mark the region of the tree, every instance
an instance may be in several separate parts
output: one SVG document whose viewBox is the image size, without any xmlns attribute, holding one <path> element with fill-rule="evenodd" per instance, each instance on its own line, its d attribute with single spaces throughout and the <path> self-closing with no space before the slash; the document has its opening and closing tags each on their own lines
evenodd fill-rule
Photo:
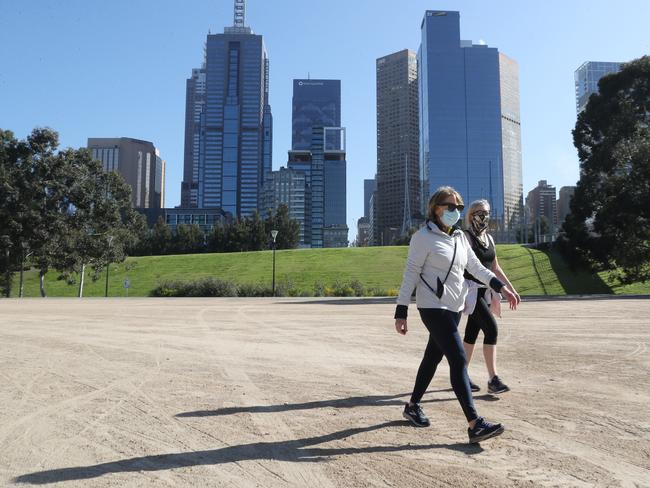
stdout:
<svg viewBox="0 0 650 488">
<path fill-rule="evenodd" d="M 46 296 L 44 277 L 51 268 L 59 269 L 62 278 L 72 280 L 73 273 L 80 273 L 91 263 L 96 277 L 108 263 L 125 260 L 125 248 L 133 246 L 144 225 L 143 218 L 131 208 L 130 188 L 118 173 L 104 172 L 99 162 L 94 160 L 87 149 L 68 149 L 57 152 L 59 136 L 54 130 L 37 128 L 23 141 L 17 141 L 9 131 L 0 131 L 2 146 L 0 153 L 0 224 L 10 238 L 12 262 L 21 261 L 26 248 L 32 255 L 32 261 L 39 271 L 41 296 Z"/>
<path fill-rule="evenodd" d="M 150 250 L 152 255 L 165 255 L 171 250 L 172 246 L 173 236 L 170 228 L 164 220 L 162 216 L 160 216 L 149 235 L 150 243 Z"/>
<path fill-rule="evenodd" d="M 179 253 L 196 253 L 203 252 L 205 245 L 205 236 L 203 231 L 198 224 L 181 224 L 177 226 L 176 234 L 173 240 L 174 243 L 173 248 Z"/>
<path fill-rule="evenodd" d="M 280 204 L 275 213 L 269 213 L 269 217 L 265 220 L 265 227 L 267 239 L 270 239 L 270 234 L 273 229 L 278 230 L 278 234 L 276 244 L 276 249 L 289 249 L 296 248 L 300 239 L 300 227 L 299 222 L 290 218 L 288 205 L 284 204 Z"/>
<path fill-rule="evenodd" d="M 562 249 L 572 257 L 588 263 L 599 269 L 615 269 L 619 280 L 625 283 L 650 278 L 650 58 L 646 56 L 624 65 L 620 72 L 602 78 L 599 83 L 599 93 L 592 95 L 585 109 L 579 116 L 573 133 L 574 141 L 581 163 L 581 176 L 571 203 L 571 211 L 563 226 L 564 239 L 560 242 Z"/>
</svg>

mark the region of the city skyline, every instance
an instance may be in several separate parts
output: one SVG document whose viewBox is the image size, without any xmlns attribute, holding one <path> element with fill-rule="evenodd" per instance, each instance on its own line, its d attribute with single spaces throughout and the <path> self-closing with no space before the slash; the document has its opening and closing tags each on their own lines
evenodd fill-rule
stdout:
<svg viewBox="0 0 650 488">
<path fill-rule="evenodd" d="M 96 5 L 89 12 L 84 2 L 72 1 L 60 6 L 9 5 L 0 23 L 0 49 L 12 49 L 0 78 L 0 125 L 24 138 L 34 126 L 50 126 L 60 132 L 62 146 L 84 147 L 86 139 L 95 134 L 114 136 L 125 134 L 155 142 L 167 159 L 167 206 L 179 205 L 183 165 L 183 135 L 185 80 L 192 69 L 201 65 L 201 51 L 208 29 L 217 32 L 232 19 L 232 2 L 200 2 L 183 6 L 168 2 L 134 5 L 118 1 L 108 6 Z M 363 212 L 363 179 L 373 178 L 376 165 L 374 59 L 406 47 L 414 50 L 418 47 L 419 26 L 424 10 L 437 7 L 429 2 L 413 1 L 406 6 L 393 2 L 330 2 L 326 5 L 279 1 L 271 13 L 255 0 L 249 0 L 248 24 L 264 36 L 271 60 L 271 101 L 275 116 L 274 169 L 282 165 L 291 136 L 291 79 L 310 76 L 342 79 L 342 104 L 348 129 L 348 159 L 353 162 L 348 171 L 348 225 L 352 231 Z M 524 190 L 525 194 L 538 180 L 547 179 L 557 187 L 576 184 L 579 164 L 569 134 L 575 120 L 573 72 L 589 59 L 612 59 L 627 61 L 650 51 L 642 20 L 650 11 L 650 7 L 642 2 L 625 2 L 617 11 L 628 25 L 613 40 L 600 35 L 610 20 L 603 14 L 606 2 L 583 2 L 538 6 L 504 2 L 495 8 L 457 1 L 443 7 L 461 11 L 461 36 L 497 46 L 520 63 Z M 121 16 L 122 6 L 135 14 L 139 9 L 149 14 L 158 34 L 143 37 L 133 22 L 142 15 Z M 302 26 L 292 20 L 318 18 L 329 28 L 325 36 L 308 21 Z M 371 49 L 349 49 L 350 44 L 371 41 Z M 130 67 L 140 65 L 143 57 L 150 59 L 149 69 L 139 71 Z M 545 35 L 544 22 L 554 27 L 554 37 Z M 96 76 L 102 66 L 115 76 Z M 310 59 L 308 52 L 319 52 L 319 59 Z M 339 43 L 331 43 L 335 33 Z M 24 74 L 39 73 L 33 78 Z"/>
</svg>

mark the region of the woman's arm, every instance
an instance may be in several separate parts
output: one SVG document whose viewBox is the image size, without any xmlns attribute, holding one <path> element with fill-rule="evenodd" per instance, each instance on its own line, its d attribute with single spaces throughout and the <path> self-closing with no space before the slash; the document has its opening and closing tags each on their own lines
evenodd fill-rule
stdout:
<svg viewBox="0 0 650 488">
<path fill-rule="evenodd" d="M 518 303 L 520 303 L 521 299 L 518 293 L 503 271 L 498 262 L 496 255 L 494 261 L 492 265 L 492 270 L 496 277 L 507 285 L 516 297 Z"/>
<path fill-rule="evenodd" d="M 429 251 L 426 244 L 426 236 L 420 232 L 416 232 L 412 237 L 409 246 L 408 256 L 399 293 L 395 315 L 395 319 L 407 319 L 408 307 L 411 300 L 411 296 L 420 278 L 421 273 Z"/>
</svg>

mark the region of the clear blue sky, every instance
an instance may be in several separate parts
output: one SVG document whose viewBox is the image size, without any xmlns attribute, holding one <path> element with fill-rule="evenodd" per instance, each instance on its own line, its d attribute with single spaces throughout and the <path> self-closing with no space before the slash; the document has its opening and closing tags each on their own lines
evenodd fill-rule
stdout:
<svg viewBox="0 0 650 488">
<path fill-rule="evenodd" d="M 264 36 L 271 62 L 271 102 L 274 118 L 274 169 L 285 164 L 291 137 L 291 79 L 305 77 L 342 79 L 342 123 L 348 130 L 348 222 L 351 240 L 356 234 L 356 221 L 363 213 L 363 179 L 373 177 L 376 167 L 375 58 L 406 48 L 418 50 L 421 22 L 425 9 L 460 10 L 462 38 L 483 41 L 519 61 L 520 71 L 524 189 L 527 193 L 542 178 L 558 187 L 573 184 L 578 180 L 578 162 L 569 131 L 575 123 L 574 70 L 585 60 L 625 61 L 650 53 L 650 2 L 646 0 L 497 1 L 447 0 L 443 2 L 416 0 L 248 0 L 247 24 Z M 153 141 L 167 161 L 166 207 L 179 205 L 183 162 L 185 82 L 192 68 L 201 66 L 203 46 L 208 29 L 217 34 L 232 23 L 232 0 L 29 0 L 0 0 L 0 128 L 11 130 L 22 139 L 36 126 L 49 126 L 59 131 L 62 146 L 85 147 L 87 137 L 133 137 Z"/>
</svg>

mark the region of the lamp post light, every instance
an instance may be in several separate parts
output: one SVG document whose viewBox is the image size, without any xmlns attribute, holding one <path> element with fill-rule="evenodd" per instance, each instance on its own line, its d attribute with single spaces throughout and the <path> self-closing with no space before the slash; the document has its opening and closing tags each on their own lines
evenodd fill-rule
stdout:
<svg viewBox="0 0 650 488">
<path fill-rule="evenodd" d="M 276 243 L 276 239 L 278 234 L 278 230 L 273 230 L 272 229 L 271 234 L 273 241 L 273 264 L 272 285 L 272 293 L 274 297 L 275 295 L 275 259 Z"/>
<path fill-rule="evenodd" d="M 114 237 L 109 235 L 108 240 L 108 244 L 109 260 L 107 260 L 106 280 L 105 287 L 105 297 L 108 297 L 109 280 L 110 260 L 110 250 L 112 242 Z"/>
</svg>

